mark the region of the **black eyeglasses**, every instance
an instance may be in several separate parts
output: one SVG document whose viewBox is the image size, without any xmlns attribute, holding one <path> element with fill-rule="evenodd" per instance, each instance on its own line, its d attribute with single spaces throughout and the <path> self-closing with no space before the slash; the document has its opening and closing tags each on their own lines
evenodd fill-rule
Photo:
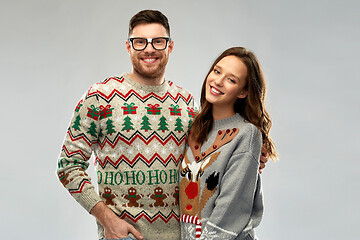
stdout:
<svg viewBox="0 0 360 240">
<path fill-rule="evenodd" d="M 164 37 L 150 38 L 143 38 L 135 37 L 133 38 L 129 38 L 128 41 L 131 42 L 132 46 L 134 50 L 140 51 L 144 50 L 147 46 L 149 42 L 151 43 L 152 47 L 156 50 L 164 50 L 167 46 L 168 42 L 171 41 L 171 38 Z"/>
</svg>

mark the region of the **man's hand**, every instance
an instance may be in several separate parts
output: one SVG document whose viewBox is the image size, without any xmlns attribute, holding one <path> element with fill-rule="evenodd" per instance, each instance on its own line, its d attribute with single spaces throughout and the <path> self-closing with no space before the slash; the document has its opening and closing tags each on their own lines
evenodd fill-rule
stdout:
<svg viewBox="0 0 360 240">
<path fill-rule="evenodd" d="M 102 202 L 100 202 L 91 210 L 91 214 L 95 216 L 100 223 L 104 228 L 104 234 L 106 239 L 116 239 L 123 238 L 127 237 L 129 233 L 131 233 L 138 239 L 143 239 L 139 231 L 136 230 L 132 225 L 121 219 L 109 208 Z"/>
<path fill-rule="evenodd" d="M 263 169 L 264 169 L 266 164 L 268 160 L 268 154 L 266 148 L 263 146 L 261 150 L 260 160 L 260 164 L 259 171 L 261 175 Z"/>
</svg>

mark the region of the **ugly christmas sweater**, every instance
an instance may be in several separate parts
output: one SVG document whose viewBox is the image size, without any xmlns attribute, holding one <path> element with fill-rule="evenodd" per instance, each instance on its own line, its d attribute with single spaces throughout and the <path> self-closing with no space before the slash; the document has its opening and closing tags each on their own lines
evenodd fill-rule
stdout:
<svg viewBox="0 0 360 240">
<path fill-rule="evenodd" d="M 207 141 L 201 145 L 197 143 L 192 139 L 190 134 L 186 148 L 185 155 L 180 168 L 180 198 L 181 220 L 181 239 L 200 239 L 204 240 L 221 239 L 251 240 L 256 239 L 254 228 L 258 226 L 262 218 L 263 206 L 259 169 L 259 162 L 262 143 L 260 130 L 237 114 L 232 117 L 215 121 Z"/>
<path fill-rule="evenodd" d="M 196 114 L 193 96 L 186 90 L 176 86 L 171 82 L 166 82 L 160 86 L 146 86 L 134 82 L 126 73 L 118 77 L 111 77 L 100 83 L 93 85 L 84 95 L 78 103 L 76 107 L 64 141 L 58 162 L 58 176 L 61 182 L 73 197 L 89 212 L 101 200 L 120 217 L 135 227 L 147 240 L 156 239 L 180 239 L 179 212 L 178 166 L 183 156 L 186 140 L 186 133 Z M 94 154 L 97 174 L 98 194 L 94 189 L 93 185 L 86 172 L 92 152 Z M 104 238 L 103 227 L 98 224 L 99 238 Z"/>
</svg>

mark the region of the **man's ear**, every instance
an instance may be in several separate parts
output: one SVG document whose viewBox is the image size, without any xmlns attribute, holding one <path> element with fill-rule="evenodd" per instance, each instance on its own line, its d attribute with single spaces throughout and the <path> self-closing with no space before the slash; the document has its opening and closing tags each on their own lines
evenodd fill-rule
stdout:
<svg viewBox="0 0 360 240">
<path fill-rule="evenodd" d="M 240 98 L 244 98 L 247 97 L 248 93 L 248 91 L 246 90 L 242 90 L 238 96 L 236 97 Z"/>
<path fill-rule="evenodd" d="M 125 45 L 126 43 L 126 49 L 129 54 L 131 53 L 131 43 L 128 41 L 126 41 Z"/>
<path fill-rule="evenodd" d="M 171 53 L 173 50 L 174 46 L 174 42 L 172 39 L 169 43 L 168 48 L 169 49 L 169 53 Z"/>
</svg>

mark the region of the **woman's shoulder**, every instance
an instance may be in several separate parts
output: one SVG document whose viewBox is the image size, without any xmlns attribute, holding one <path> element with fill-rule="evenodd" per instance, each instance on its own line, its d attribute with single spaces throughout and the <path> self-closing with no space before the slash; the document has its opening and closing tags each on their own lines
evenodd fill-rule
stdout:
<svg viewBox="0 0 360 240">
<path fill-rule="evenodd" d="M 262 142 L 262 135 L 260 130 L 253 124 L 243 119 L 244 120 L 240 121 L 236 124 L 236 128 L 238 128 L 238 136 L 236 137 L 238 144 L 238 148 L 245 152 L 246 151 L 251 152 L 255 151 L 257 152 L 260 148 L 261 150 Z"/>
</svg>

